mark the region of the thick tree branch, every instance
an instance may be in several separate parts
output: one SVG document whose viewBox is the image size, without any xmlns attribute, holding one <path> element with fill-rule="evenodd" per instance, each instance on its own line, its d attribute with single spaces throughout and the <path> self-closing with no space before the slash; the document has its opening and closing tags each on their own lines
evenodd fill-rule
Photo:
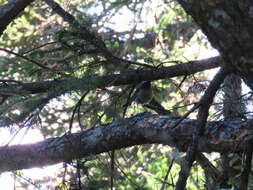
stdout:
<svg viewBox="0 0 253 190">
<path fill-rule="evenodd" d="M 168 67 L 163 67 L 155 69 L 138 70 L 134 71 L 133 70 L 129 71 L 119 74 L 114 74 L 102 76 L 93 76 L 85 77 L 80 79 L 74 78 L 63 80 L 57 79 L 52 81 L 32 82 L 34 83 L 6 84 L 0 85 L 0 95 L 16 95 L 31 94 L 47 92 L 53 89 L 58 89 L 57 94 L 62 93 L 62 94 L 72 90 L 78 90 L 76 89 L 87 90 L 92 90 L 98 88 L 102 88 L 111 86 L 115 86 L 131 84 L 140 82 L 144 80 L 156 80 L 169 78 L 179 76 L 193 74 L 202 71 L 218 67 L 222 64 L 222 60 L 219 56 L 210 58 L 196 61 L 193 61 Z"/>
<path fill-rule="evenodd" d="M 25 9 L 28 5 L 34 1 L 35 0 L 13 0 L 1 7 L 0 8 L 0 36 L 1 36 L 3 32 L 10 23 L 11 22 L 14 20 L 17 15 Z"/>
<path fill-rule="evenodd" d="M 195 130 L 196 120 L 185 120 L 176 128 L 172 128 L 177 120 L 167 116 L 153 115 L 149 113 L 143 113 L 130 118 L 117 120 L 107 125 L 96 127 L 83 132 L 65 135 L 61 137 L 51 138 L 45 140 L 34 144 L 8 146 L 0 147 L 0 164 L 1 172 L 35 167 L 40 167 L 61 162 L 93 155 L 112 150 L 137 145 L 155 143 L 160 143 L 166 145 L 177 147 L 180 151 L 185 151 L 192 139 L 192 136 Z M 204 135 L 199 139 L 198 150 L 202 152 L 229 152 L 242 151 L 248 140 L 252 138 L 251 134 L 252 124 L 250 123 L 240 121 L 228 122 L 224 122 L 208 122 L 206 128 L 207 129 Z"/>
</svg>

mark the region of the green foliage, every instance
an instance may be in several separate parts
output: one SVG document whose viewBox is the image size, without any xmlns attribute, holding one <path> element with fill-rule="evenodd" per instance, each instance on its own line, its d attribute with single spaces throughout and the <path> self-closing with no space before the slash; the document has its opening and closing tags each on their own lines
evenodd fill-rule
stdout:
<svg viewBox="0 0 253 190">
<path fill-rule="evenodd" d="M 37 39 L 38 33 L 38 26 L 41 22 L 41 20 L 38 13 L 32 7 L 28 7 L 24 12 L 9 25 L 0 39 L 0 47 L 2 46 L 12 48 L 16 46 L 29 46 L 30 43 L 31 45 L 31 41 L 35 41 Z"/>
</svg>

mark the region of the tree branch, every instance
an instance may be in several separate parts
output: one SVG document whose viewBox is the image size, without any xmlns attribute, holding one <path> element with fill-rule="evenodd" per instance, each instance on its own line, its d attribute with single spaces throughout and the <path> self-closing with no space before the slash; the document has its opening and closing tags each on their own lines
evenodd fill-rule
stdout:
<svg viewBox="0 0 253 190">
<path fill-rule="evenodd" d="M 0 8 L 0 36 L 1 36 L 3 32 L 10 23 L 11 22 L 14 20 L 17 15 L 25 9 L 28 5 L 34 1 L 35 0 L 13 0 L 11 1 Z"/>
<path fill-rule="evenodd" d="M 252 53 L 253 49 L 251 33 L 253 32 L 252 13 L 249 11 L 253 5 L 253 1 L 244 1 L 243 3 L 240 1 L 225 1 L 227 0 L 204 2 L 195 0 L 191 1 L 185 0 L 178 0 L 178 1 L 189 15 L 191 15 L 197 24 L 205 34 L 208 38 L 209 42 L 218 50 L 225 61 L 225 65 L 229 68 L 235 73 L 239 75 L 249 87 L 253 90 L 253 57 Z"/>
<path fill-rule="evenodd" d="M 106 46 L 102 39 L 93 32 L 90 31 L 89 28 L 88 28 L 83 25 L 79 24 L 75 17 L 64 10 L 59 4 L 52 0 L 44 0 L 52 9 L 52 10 L 64 19 L 64 21 L 68 22 L 70 25 L 74 25 L 79 28 L 82 34 L 84 39 L 88 41 L 92 44 L 97 48 L 99 49 L 99 51 L 105 55 L 105 57 L 109 58 L 112 57 L 112 54 L 110 53 L 106 47 Z"/>
<path fill-rule="evenodd" d="M 79 133 L 69 134 L 69 133 L 61 137 L 51 138 L 45 140 L 34 144 L 18 145 L 0 147 L 0 172 L 36 167 L 40 167 L 65 161 L 67 162 L 73 159 L 80 158 L 110 151 L 110 150 L 123 148 L 135 145 L 157 143 L 177 147 L 180 151 L 185 151 L 192 140 L 192 136 L 195 130 L 196 120 L 190 120 L 188 119 L 182 122 L 178 127 L 173 129 L 172 127 L 177 120 L 167 116 L 153 115 L 149 113 L 144 113 L 125 119 L 120 119 L 106 125 L 90 129 Z M 206 128 L 206 133 L 199 138 L 198 150 L 202 152 L 229 152 L 242 151 L 248 140 L 252 138 L 251 133 L 251 124 L 246 122 L 238 121 L 232 122 L 208 122 Z"/>
<path fill-rule="evenodd" d="M 84 90 L 92 90 L 98 88 L 102 88 L 112 86 L 117 86 L 138 83 L 144 80 L 156 80 L 169 78 L 178 76 L 187 75 L 193 74 L 202 71 L 218 67 L 222 64 L 222 60 L 220 56 L 210 58 L 196 61 L 193 61 L 168 67 L 163 67 L 155 69 L 137 70 L 132 70 L 124 72 L 120 74 L 114 74 L 102 76 L 91 76 L 85 77 L 80 79 L 74 78 L 63 80 L 58 79 L 50 81 L 34 82 L 30 83 L 16 84 L 8 84 L 0 85 L 0 95 L 18 95 L 31 94 L 42 93 L 47 92 L 52 89 L 58 89 L 58 95 L 60 91 L 62 94 L 70 91 L 79 89 Z"/>
<path fill-rule="evenodd" d="M 185 162 L 184 166 L 181 166 L 181 168 L 178 181 L 176 185 L 176 190 L 181 190 L 185 189 L 187 179 L 189 175 L 193 162 L 195 161 L 198 150 L 199 137 L 203 135 L 205 131 L 205 127 L 208 116 L 208 112 L 216 93 L 220 86 L 223 82 L 228 72 L 223 68 L 222 67 L 218 73 L 217 73 L 205 92 L 200 101 L 200 107 L 198 111 L 196 127 L 196 130 L 194 134 L 193 133 L 193 138 L 192 142 L 188 148 L 186 157 L 185 158 Z"/>
<path fill-rule="evenodd" d="M 252 166 L 252 160 L 253 148 L 252 150 L 253 141 L 251 140 L 250 139 L 246 147 L 245 154 L 245 162 L 243 170 L 241 174 L 240 183 L 240 185 L 239 190 L 243 190 L 248 189 L 249 178 Z"/>
</svg>

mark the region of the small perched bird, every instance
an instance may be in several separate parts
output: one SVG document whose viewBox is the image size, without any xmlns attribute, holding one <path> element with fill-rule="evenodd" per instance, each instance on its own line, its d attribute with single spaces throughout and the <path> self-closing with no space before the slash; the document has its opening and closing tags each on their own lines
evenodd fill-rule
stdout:
<svg viewBox="0 0 253 190">
<path fill-rule="evenodd" d="M 138 103 L 143 105 L 147 104 L 152 100 L 153 96 L 153 94 L 151 86 L 151 81 L 143 81 L 139 84 L 138 84 L 136 88 L 134 93 L 127 103 L 123 106 L 125 107 L 131 105 L 134 101 Z"/>
<path fill-rule="evenodd" d="M 137 103 L 142 104 L 144 105 L 149 103 L 152 99 L 153 98 L 153 94 L 151 85 L 151 81 L 143 81 L 137 86 L 136 91 L 136 95 L 135 100 Z"/>
<path fill-rule="evenodd" d="M 151 81 L 147 80 L 149 81 L 143 81 L 139 84 L 137 86 L 135 91 L 133 95 L 128 102 L 128 103 L 125 104 L 124 107 L 131 105 L 133 101 L 134 101 L 142 105 L 155 111 L 159 114 L 165 114 L 163 115 L 171 114 L 171 112 L 170 111 L 165 109 L 161 104 L 154 99 L 153 94 L 152 88 Z"/>
</svg>

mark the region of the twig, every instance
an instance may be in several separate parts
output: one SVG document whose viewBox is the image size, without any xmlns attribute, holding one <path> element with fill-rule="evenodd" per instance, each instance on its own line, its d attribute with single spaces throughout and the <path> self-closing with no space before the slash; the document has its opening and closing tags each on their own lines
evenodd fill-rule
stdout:
<svg viewBox="0 0 253 190">
<path fill-rule="evenodd" d="M 171 128 L 174 129 L 175 128 L 185 119 L 194 111 L 199 108 L 200 104 L 198 103 L 196 104 L 187 112 L 178 120 L 177 121 Z"/>
<path fill-rule="evenodd" d="M 110 186 L 111 190 L 113 190 L 114 184 L 114 170 L 115 166 L 114 168 L 115 164 L 115 152 L 114 148 L 111 152 L 110 159 L 111 157 L 111 163 L 110 161 L 111 165 L 111 171 L 110 175 L 111 173 L 110 178 Z"/>
<path fill-rule="evenodd" d="M 14 80 L 0 80 L 0 82 L 5 84 L 8 85 L 7 83 L 16 83 L 20 85 L 24 84 L 20 81 Z"/>
<path fill-rule="evenodd" d="M 57 43 L 55 42 L 50 42 L 43 44 L 37 47 L 31 49 L 23 53 L 24 54 L 22 55 L 27 54 L 37 49 L 39 49 L 43 47 L 49 45 Z"/>
<path fill-rule="evenodd" d="M 82 188 L 81 178 L 80 165 L 80 159 L 75 160 L 77 161 L 76 172 L 77 170 L 77 176 L 78 182 L 77 187 L 78 185 L 78 190 L 81 190 Z"/>
<path fill-rule="evenodd" d="M 38 62 L 27 57 L 22 55 L 6 49 L 2 48 L 0 48 L 1 51 L 5 51 L 7 53 L 12 54 L 23 59 L 28 61 L 40 67 L 41 68 L 51 71 L 56 72 L 56 70 L 50 68 L 45 66 Z"/>
<path fill-rule="evenodd" d="M 164 190 L 165 188 L 165 183 L 166 185 L 165 181 L 166 182 L 172 167 L 174 163 L 174 157 L 171 161 L 171 162 L 165 176 L 163 180 L 162 186 L 160 190 Z"/>
<path fill-rule="evenodd" d="M 80 28 L 80 31 L 82 31 L 83 37 L 92 44 L 100 50 L 107 58 L 111 58 L 112 54 L 108 51 L 105 44 L 101 39 L 102 38 L 98 37 L 95 33 L 93 33 L 87 28 L 83 25 L 82 25 L 76 20 L 74 16 L 64 10 L 59 4 L 52 0 L 44 0 L 52 9 L 52 10 L 64 19 L 64 21 L 68 22 L 70 25 L 74 25 Z"/>
<path fill-rule="evenodd" d="M 196 158 L 196 160 L 205 171 L 208 172 L 214 181 L 219 181 L 221 179 L 222 175 L 221 175 L 219 170 L 206 158 L 204 154 L 200 153 L 199 152 Z"/>
<path fill-rule="evenodd" d="M 185 75 L 179 85 L 177 86 L 175 91 L 176 91 L 181 88 L 182 85 L 186 79 L 188 75 Z"/>
<path fill-rule="evenodd" d="M 30 184 L 35 187 L 33 188 L 36 190 L 42 190 L 42 187 L 41 189 L 40 185 L 37 184 L 32 178 L 28 177 L 25 176 L 17 172 L 16 172 L 13 174 L 23 180 L 29 184 Z"/>
<path fill-rule="evenodd" d="M 62 190 L 66 188 L 66 178 L 65 180 L 67 173 L 67 167 L 68 167 L 66 162 L 63 163 L 64 171 L 62 176 L 62 180 L 60 190 Z"/>
<path fill-rule="evenodd" d="M 74 116 L 76 112 L 81 105 L 83 100 L 89 92 L 90 91 L 86 91 L 79 100 L 76 105 L 72 113 L 72 114 L 69 127 L 69 133 L 71 133 L 72 128 L 73 124 Z"/>
<path fill-rule="evenodd" d="M 122 169 L 124 168 L 121 168 L 120 163 L 119 164 L 118 160 L 115 160 L 115 164 L 120 171 L 124 176 L 132 185 L 136 186 L 136 189 L 140 189 L 143 187 L 133 181 L 127 174 L 128 173 L 124 173 L 126 172 Z"/>
</svg>

